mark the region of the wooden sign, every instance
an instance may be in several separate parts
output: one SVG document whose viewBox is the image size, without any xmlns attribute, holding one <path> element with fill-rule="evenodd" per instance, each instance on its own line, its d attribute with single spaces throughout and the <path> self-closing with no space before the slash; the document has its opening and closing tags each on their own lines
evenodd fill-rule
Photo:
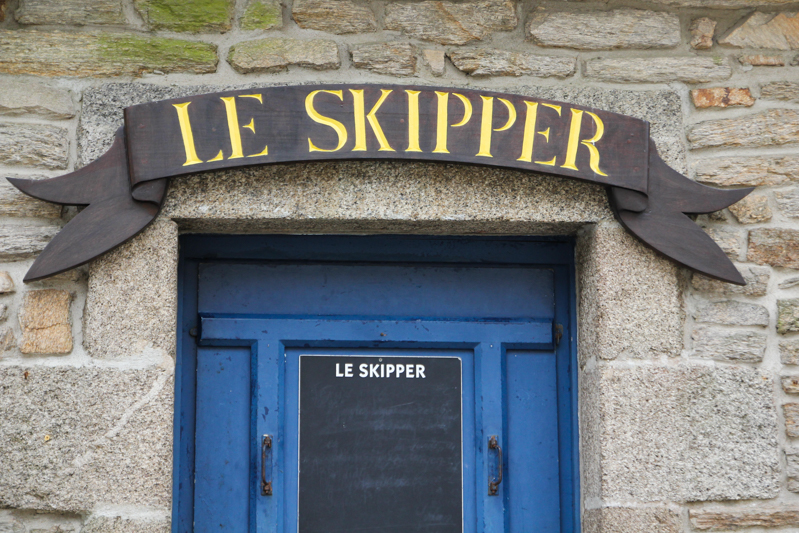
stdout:
<svg viewBox="0 0 799 533">
<path fill-rule="evenodd" d="M 64 205 L 89 205 L 50 242 L 26 275 L 26 281 L 44 278 L 85 263 L 133 237 L 155 219 L 165 197 L 168 177 L 239 166 L 306 161 L 381 159 L 467 163 L 548 173 L 607 185 L 610 201 L 618 220 L 642 241 L 681 264 L 712 277 L 738 284 L 746 282 L 721 249 L 685 214 L 708 213 L 727 207 L 747 195 L 753 189 L 719 190 L 697 184 L 667 166 L 657 154 L 645 120 L 566 103 L 501 93 L 421 86 L 363 85 L 309 85 L 264 88 L 209 94 L 126 107 L 125 122 L 108 153 L 81 170 L 49 180 L 8 179 L 22 191 L 34 197 Z"/>
<path fill-rule="evenodd" d="M 379 531 L 387 524 L 401 524 L 404 531 L 427 531 L 443 533 L 461 533 L 463 517 L 461 362 L 458 357 L 377 357 L 300 355 L 299 415 L 298 532 L 303 533 L 323 533 L 331 531 Z"/>
</svg>

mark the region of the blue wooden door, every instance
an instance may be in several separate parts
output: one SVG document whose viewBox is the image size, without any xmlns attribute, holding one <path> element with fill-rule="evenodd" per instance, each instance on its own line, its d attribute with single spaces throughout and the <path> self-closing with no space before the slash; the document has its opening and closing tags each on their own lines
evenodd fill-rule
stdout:
<svg viewBox="0 0 799 533">
<path fill-rule="evenodd" d="M 176 531 L 331 532 L 337 531 L 514 532 L 577 532 L 575 426 L 571 338 L 570 243 L 497 240 L 330 237 L 273 237 L 222 242 L 194 237 L 184 242 L 182 277 L 182 340 L 178 390 L 180 415 L 176 428 Z"/>
</svg>

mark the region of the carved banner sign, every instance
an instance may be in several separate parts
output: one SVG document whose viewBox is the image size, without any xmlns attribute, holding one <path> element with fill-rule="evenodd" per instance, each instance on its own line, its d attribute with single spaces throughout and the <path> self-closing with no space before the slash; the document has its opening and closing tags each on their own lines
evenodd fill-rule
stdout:
<svg viewBox="0 0 799 533">
<path fill-rule="evenodd" d="M 108 153 L 76 172 L 47 180 L 8 179 L 25 194 L 58 204 L 86 206 L 45 248 L 26 275 L 26 281 L 44 278 L 83 264 L 132 238 L 156 218 L 165 197 L 169 177 L 225 168 L 273 163 L 365 159 L 393 159 L 467 163 L 548 173 L 607 185 L 611 206 L 620 222 L 643 242 L 681 264 L 706 275 L 737 284 L 746 282 L 721 249 L 686 214 L 708 213 L 725 208 L 747 195 L 753 189 L 719 190 L 697 184 L 665 165 L 649 137 L 649 123 L 640 119 L 571 104 L 509 94 L 420 86 L 365 85 L 313 85 L 252 89 L 195 96 L 133 106 L 124 110 L 124 123 Z"/>
</svg>

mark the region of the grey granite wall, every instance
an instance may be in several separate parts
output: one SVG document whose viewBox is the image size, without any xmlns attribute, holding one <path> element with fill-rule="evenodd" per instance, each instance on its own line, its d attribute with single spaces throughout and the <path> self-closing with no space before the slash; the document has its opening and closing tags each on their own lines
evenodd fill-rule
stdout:
<svg viewBox="0 0 799 533">
<path fill-rule="evenodd" d="M 615 223 L 601 187 L 548 176 L 495 169 L 421 163 L 338 162 L 257 167 L 174 178 L 160 220 L 132 241 L 91 264 L 45 281 L 23 285 L 22 277 L 36 255 L 76 212 L 24 197 L 0 182 L 0 530 L 14 533 L 166 531 L 170 528 L 178 235 L 182 232 L 397 233 L 444 234 L 565 234 L 577 236 L 582 512 L 584 532 L 792 531 L 799 529 L 799 272 L 799 156 L 795 155 L 799 136 L 799 20 L 792 0 L 613 0 L 595 3 L 488 0 L 454 2 L 315 0 L 218 0 L 182 2 L 179 16 L 166 7 L 172 0 L 0 0 L 0 174 L 9 176 L 52 177 L 87 164 L 108 149 L 125 105 L 233 87 L 329 82 L 411 83 L 489 89 L 589 105 L 646 119 L 665 161 L 698 181 L 720 187 L 757 186 L 756 192 L 735 207 L 697 219 L 737 265 L 750 284 L 743 289 L 693 275 L 640 245 Z"/>
</svg>

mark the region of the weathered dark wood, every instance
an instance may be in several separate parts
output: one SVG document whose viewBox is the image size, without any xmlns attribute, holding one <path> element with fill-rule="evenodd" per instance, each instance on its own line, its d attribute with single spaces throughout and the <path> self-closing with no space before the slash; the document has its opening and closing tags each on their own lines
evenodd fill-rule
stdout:
<svg viewBox="0 0 799 533">
<path fill-rule="evenodd" d="M 70 221 L 43 250 L 26 274 L 24 281 L 32 281 L 52 276 L 85 263 L 115 248 L 140 232 L 156 218 L 166 192 L 167 178 L 147 183 L 152 191 L 160 191 L 160 199 L 157 203 L 136 201 L 131 195 L 125 152 L 124 131 L 120 127 L 112 147 L 100 159 L 73 173 L 48 180 L 8 179 L 11 183 L 28 195 L 44 200 L 67 205 L 88 206 Z"/>
<path fill-rule="evenodd" d="M 209 94 L 133 106 L 125 109 L 125 125 L 110 151 L 95 162 L 76 172 L 46 181 L 10 180 L 22 191 L 40 199 L 70 205 L 89 205 L 44 250 L 24 279 L 28 281 L 50 276 L 84 263 L 133 237 L 155 218 L 163 202 L 169 177 L 224 168 L 283 162 L 371 159 L 416 160 L 465 163 L 543 172 L 607 185 L 611 203 L 620 222 L 646 244 L 684 265 L 706 275 L 737 284 L 746 283 L 723 251 L 684 214 L 715 212 L 745 197 L 752 189 L 718 190 L 697 184 L 668 167 L 657 155 L 647 121 L 585 107 L 516 95 L 438 87 L 377 85 L 309 85 L 292 87 L 275 87 Z"/>
<path fill-rule="evenodd" d="M 669 167 L 659 156 L 653 141 L 650 148 L 649 183 L 649 202 L 644 210 L 639 209 L 640 203 L 636 202 L 630 207 L 627 190 L 613 187 L 608 188 L 610 203 L 617 218 L 625 228 L 647 245 L 686 267 L 718 279 L 741 285 L 746 284 L 742 276 L 727 256 L 704 230 L 695 224 L 686 214 L 708 213 L 720 210 L 738 201 L 750 193 L 754 188 L 731 190 L 715 189 L 693 182 Z"/>
</svg>

